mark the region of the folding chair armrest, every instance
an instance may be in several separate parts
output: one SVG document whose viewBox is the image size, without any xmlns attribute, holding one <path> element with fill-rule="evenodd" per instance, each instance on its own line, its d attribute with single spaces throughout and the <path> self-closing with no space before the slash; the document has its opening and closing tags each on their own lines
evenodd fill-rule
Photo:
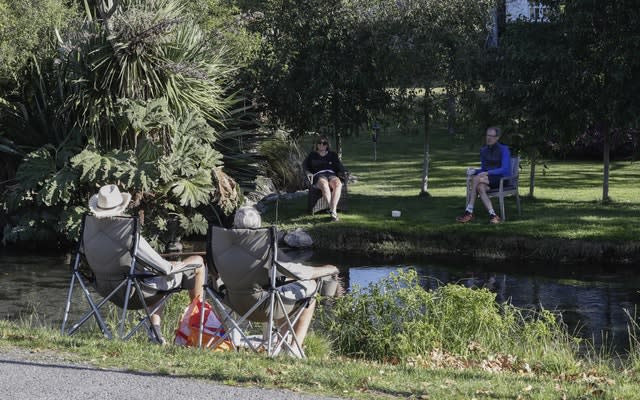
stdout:
<svg viewBox="0 0 640 400">
<path fill-rule="evenodd" d="M 287 277 L 296 280 L 307 280 L 316 279 L 336 274 L 340 271 L 334 266 L 325 266 L 317 267 L 305 265 L 297 263 L 281 263 L 276 261 L 276 265 L 278 272 Z"/>
<path fill-rule="evenodd" d="M 184 272 L 194 270 L 201 266 L 201 264 L 187 264 L 173 270 L 166 275 L 173 275 L 175 274 Z"/>
</svg>

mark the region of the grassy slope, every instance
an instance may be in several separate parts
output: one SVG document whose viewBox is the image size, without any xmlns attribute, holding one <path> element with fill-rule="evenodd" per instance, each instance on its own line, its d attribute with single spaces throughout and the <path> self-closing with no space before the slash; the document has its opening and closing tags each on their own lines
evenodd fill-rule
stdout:
<svg viewBox="0 0 640 400">
<path fill-rule="evenodd" d="M 47 363 L 56 358 L 65 363 L 89 363 L 98 367 L 123 369 L 127 371 L 143 371 L 215 381 L 230 385 L 282 388 L 303 392 L 359 399 L 415 398 L 432 399 L 596 399 L 637 399 L 637 377 L 634 373 L 592 369 L 588 371 L 557 374 L 538 374 L 524 371 L 510 372 L 492 372 L 491 366 L 481 369 L 467 369 L 422 367 L 422 359 L 406 364 L 383 364 L 339 357 L 313 356 L 305 360 L 293 360 L 287 357 L 269 358 L 244 352 L 214 353 L 182 348 L 178 346 L 150 346 L 146 340 L 112 341 L 102 339 L 99 335 L 62 337 L 57 330 L 28 328 L 0 320 L 0 355 L 15 346 L 30 348 L 27 359 L 39 360 L 40 354 Z M 446 366 L 449 362 L 444 358 L 441 363 Z"/>
<path fill-rule="evenodd" d="M 521 174 L 522 215 L 518 216 L 513 198 L 506 198 L 507 222 L 498 226 L 488 226 L 486 210 L 477 202 L 475 222 L 464 225 L 455 222 L 455 216 L 464 211 L 464 172 L 467 166 L 478 166 L 478 152 L 483 138 L 480 134 L 474 144 L 463 142 L 440 131 L 433 135 L 429 187 L 430 197 L 419 197 L 422 166 L 423 136 L 383 132 L 377 146 L 377 160 L 373 161 L 373 145 L 367 135 L 345 139 L 343 161 L 359 182 L 349 185 L 349 213 L 342 213 L 340 223 L 329 225 L 327 215 L 310 216 L 305 212 L 305 198 L 280 204 L 278 222 L 282 228 L 304 227 L 310 229 L 317 242 L 326 247 L 349 247 L 348 243 L 334 243 L 333 238 L 346 240 L 362 235 L 371 243 L 365 251 L 377 250 L 402 251 L 403 245 L 398 243 L 386 244 L 379 237 L 416 242 L 406 251 L 415 251 L 427 239 L 441 242 L 435 246 L 450 247 L 447 252 L 465 252 L 465 244 L 478 243 L 474 247 L 492 245 L 496 238 L 519 238 L 504 246 L 512 246 L 505 251 L 510 254 L 524 251 L 521 255 L 535 257 L 535 249 L 547 246 L 542 258 L 557 255 L 567 248 L 567 241 L 582 243 L 574 255 L 603 257 L 609 252 L 618 252 L 623 259 L 637 250 L 635 241 L 640 231 L 638 224 L 640 164 L 624 161 L 612 163 L 610 177 L 610 196 L 614 201 L 606 205 L 600 201 L 602 194 L 602 166 L 600 162 L 572 161 L 547 161 L 548 168 L 543 175 L 539 165 L 536 179 L 535 198 L 528 198 L 529 166 L 525 161 Z M 401 210 L 401 219 L 391 219 L 391 210 Z M 275 220 L 272 209 L 266 219 Z M 498 210 L 498 200 L 493 198 L 494 207 Z"/>
</svg>

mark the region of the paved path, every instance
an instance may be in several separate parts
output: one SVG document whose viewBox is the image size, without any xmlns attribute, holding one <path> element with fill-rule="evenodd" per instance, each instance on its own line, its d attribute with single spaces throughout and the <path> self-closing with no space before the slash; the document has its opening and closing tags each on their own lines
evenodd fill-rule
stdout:
<svg viewBox="0 0 640 400">
<path fill-rule="evenodd" d="M 1 348 L 0 353 L 0 400 L 57 400 L 61 399 L 72 400 L 119 400 L 204 399 L 236 399 L 259 400 L 283 399 L 327 400 L 331 398 L 300 394 L 292 391 L 227 386 L 206 381 L 187 378 L 174 377 L 150 373 L 138 373 L 126 371 L 101 369 L 89 365 L 71 364 L 60 360 L 55 354 L 33 353 L 23 349 L 11 349 Z"/>
</svg>

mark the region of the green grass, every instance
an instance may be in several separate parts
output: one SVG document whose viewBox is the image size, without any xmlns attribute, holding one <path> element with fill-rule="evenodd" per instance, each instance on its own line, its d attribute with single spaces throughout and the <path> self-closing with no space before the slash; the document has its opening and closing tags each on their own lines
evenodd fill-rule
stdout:
<svg viewBox="0 0 640 400">
<path fill-rule="evenodd" d="M 343 162 L 359 181 L 349 186 L 349 212 L 341 214 L 341 222 L 329 224 L 327 215 L 307 215 L 305 198 L 279 203 L 277 224 L 284 229 L 303 227 L 310 231 L 319 245 L 364 252 L 376 251 L 397 254 L 423 252 L 468 253 L 478 255 L 510 255 L 569 258 L 577 255 L 599 257 L 609 254 L 628 255 L 638 250 L 635 242 L 640 229 L 637 225 L 640 168 L 636 163 L 616 162 L 612 165 L 610 187 L 611 203 L 601 204 L 601 166 L 599 162 L 547 161 L 548 171 L 537 176 L 536 197 L 523 199 L 523 214 L 518 218 L 513 199 L 507 199 L 508 222 L 497 226 L 486 225 L 481 207 L 476 221 L 465 225 L 455 223 L 454 218 L 464 209 L 464 169 L 477 163 L 481 135 L 473 145 L 440 132 L 434 135 L 428 197 L 419 197 L 422 162 L 422 137 L 383 132 L 378 143 L 378 160 L 372 161 L 372 144 L 368 136 L 346 138 L 344 146 Z M 333 345 L 326 337 L 312 331 L 306 342 L 309 359 L 295 360 L 283 357 L 274 359 L 247 353 L 214 353 L 171 346 L 150 346 L 146 338 L 139 336 L 128 342 L 103 340 L 97 335 L 84 332 L 73 337 L 61 336 L 58 330 L 45 327 L 34 328 L 31 320 L 19 324 L 0 320 L 0 351 L 12 346 L 29 347 L 36 356 L 41 351 L 54 351 L 61 359 L 72 362 L 87 362 L 100 367 L 110 367 L 211 380 L 233 385 L 285 388 L 297 391 L 353 398 L 378 398 L 401 397 L 440 399 L 551 399 L 628 399 L 639 398 L 640 362 L 637 328 L 634 324 L 632 350 L 626 362 L 616 364 L 611 355 L 592 352 L 575 362 L 575 356 L 530 340 L 528 368 L 491 369 L 504 363 L 500 354 L 493 353 L 480 360 L 445 353 L 376 362 L 340 356 L 330 351 Z M 163 327 L 164 335 L 170 339 L 180 311 L 188 303 L 184 295 L 169 305 Z M 522 172 L 521 193 L 526 194 L 528 187 L 527 165 Z M 391 219 L 391 210 L 402 210 L 402 218 Z M 265 218 L 272 223 L 276 219 L 273 207 Z M 574 252 L 566 250 L 574 242 Z"/>
<path fill-rule="evenodd" d="M 0 320 L 0 353 L 17 346 L 30 348 L 30 357 L 37 358 L 39 354 L 45 354 L 50 362 L 52 351 L 61 361 L 73 363 L 86 363 L 103 368 L 118 368 L 133 371 L 142 371 L 214 381 L 231 385 L 282 388 L 303 392 L 362 399 L 400 397 L 443 399 L 497 398 L 504 399 L 549 399 L 553 398 L 590 399 L 629 399 L 638 398 L 637 388 L 639 383 L 637 373 L 593 368 L 573 373 L 541 374 L 525 371 L 491 372 L 490 368 L 460 369 L 452 367 L 433 367 L 418 359 L 400 363 L 380 363 L 326 355 L 312 356 L 305 360 L 294 360 L 284 357 L 272 359 L 263 356 L 243 352 L 214 353 L 172 346 L 161 347 L 136 338 L 128 342 L 101 339 L 98 335 L 81 334 L 73 337 L 61 336 L 57 330 L 31 327 Z"/>
<path fill-rule="evenodd" d="M 573 252 L 576 258 L 595 256 L 614 251 L 622 260 L 637 252 L 636 240 L 640 235 L 638 220 L 640 213 L 640 164 L 626 161 L 612 162 L 610 176 L 610 202 L 602 203 L 602 162 L 547 160 L 544 174 L 540 165 L 537 169 L 535 198 L 529 197 L 529 164 L 524 160 L 521 175 L 522 216 L 518 216 L 514 198 L 506 198 L 507 222 L 497 226 L 487 224 L 488 215 L 479 200 L 476 204 L 476 221 L 463 225 L 455 222 L 455 217 L 465 210 L 465 171 L 468 166 L 479 166 L 478 152 L 482 143 L 480 135 L 474 144 L 436 130 L 432 145 L 428 197 L 419 196 L 421 182 L 423 142 L 422 135 L 404 135 L 392 132 L 382 132 L 377 147 L 377 160 L 373 161 L 373 145 L 368 135 L 345 138 L 343 160 L 345 165 L 358 180 L 349 186 L 349 211 L 341 214 L 340 223 L 330 223 L 326 215 L 307 215 L 305 198 L 280 203 L 277 223 L 282 229 L 307 228 L 322 247 L 346 247 L 350 250 L 393 252 L 403 252 L 403 241 L 418 242 L 410 247 L 419 252 L 420 243 L 430 241 L 443 252 L 458 252 L 496 242 L 495 237 L 510 237 L 531 242 L 517 249 L 517 243 L 505 248 L 506 254 L 527 257 L 555 258 L 558 252 L 566 251 L 568 241 L 582 241 L 602 248 L 580 248 Z M 343 235 L 367 237 L 353 246 L 331 243 L 332 239 Z M 381 243 L 376 235 L 390 235 L 391 243 Z M 401 210 L 402 218 L 391 218 L 391 210 Z M 271 222 L 276 222 L 273 208 L 265 217 Z M 497 199 L 493 199 L 494 209 L 499 210 Z M 559 240 L 555 246 L 551 240 Z"/>
</svg>

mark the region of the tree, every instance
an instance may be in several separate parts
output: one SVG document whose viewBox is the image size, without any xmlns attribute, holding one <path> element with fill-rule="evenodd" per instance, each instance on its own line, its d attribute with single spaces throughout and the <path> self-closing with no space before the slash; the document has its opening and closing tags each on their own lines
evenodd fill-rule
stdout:
<svg viewBox="0 0 640 400">
<path fill-rule="evenodd" d="M 60 0 L 40 0 L 24 1 L 0 0 L 0 90 L 5 91 L 11 87 L 10 82 L 14 83 L 21 78 L 21 74 L 24 69 L 34 58 L 38 60 L 50 57 L 56 50 L 55 38 L 53 34 L 54 29 L 63 27 L 76 16 L 73 6 L 66 1 Z M 0 93 L 0 97 L 4 97 L 7 93 Z"/>
<path fill-rule="evenodd" d="M 494 124 L 500 124 L 509 135 L 512 147 L 528 156 L 530 163 L 530 178 L 529 195 L 534 196 L 536 167 L 541 157 L 545 156 L 549 141 L 559 139 L 559 133 L 568 130 L 576 124 L 563 113 L 563 107 L 559 106 L 563 98 L 559 96 L 564 90 L 559 79 L 552 78 L 562 70 L 561 65 L 566 65 L 567 57 L 559 24 L 552 22 L 544 22 L 514 21 L 505 26 L 504 32 L 500 38 L 500 46 L 494 51 L 488 52 L 485 85 L 488 97 L 485 101 L 491 104 L 490 117 Z M 563 135 L 567 141 L 570 137 Z"/>
<path fill-rule="evenodd" d="M 580 123 L 581 132 L 591 128 L 603 136 L 603 170 L 602 201 L 609 201 L 609 178 L 611 134 L 613 128 L 625 128 L 637 126 L 640 101 L 637 95 L 640 85 L 640 60 L 638 56 L 640 49 L 640 3 L 632 0 L 624 0 L 612 2 L 600 0 L 576 0 L 568 2 L 551 2 L 562 11 L 558 15 L 566 45 L 565 51 L 569 57 L 563 69 L 567 73 L 555 76 L 556 80 L 549 83 L 555 85 L 560 79 L 565 90 L 558 95 L 563 97 L 564 110 Z"/>
<path fill-rule="evenodd" d="M 308 132 L 324 130 L 337 135 L 366 123 L 371 116 L 383 108 L 389 98 L 386 91 L 387 75 L 381 71 L 382 65 L 375 60 L 379 50 L 370 26 L 358 20 L 358 6 L 342 0 L 316 0 L 301 2 L 290 0 L 271 0 L 264 8 L 264 17 L 256 27 L 262 33 L 263 40 L 259 56 L 250 68 L 254 71 L 254 83 L 264 110 L 274 123 L 280 123 L 292 129 L 295 137 Z"/>
<path fill-rule="evenodd" d="M 394 55 L 396 71 L 396 82 L 400 88 L 413 88 L 417 86 L 424 90 L 422 102 L 424 145 L 423 174 L 420 195 L 428 195 L 428 186 L 430 155 L 430 139 L 432 115 L 436 113 L 433 89 L 440 87 L 462 92 L 476 87 L 478 83 L 475 65 L 482 51 L 488 32 L 488 24 L 492 1 L 463 0 L 444 1 L 430 0 L 390 1 L 382 0 L 372 6 L 386 21 L 383 26 L 387 26 L 389 51 Z"/>
<path fill-rule="evenodd" d="M 62 33 L 62 53 L 56 64 L 57 85 L 43 91 L 43 99 L 61 96 L 60 107 L 50 111 L 69 124 L 63 125 L 62 140 L 48 143 L 27 154 L 16 174 L 17 183 L 3 194 L 4 205 L 11 216 L 11 224 L 5 228 L 4 240 L 59 239 L 61 233 L 73 238 L 76 233 L 80 215 L 85 212 L 88 196 L 104 183 L 116 183 L 133 194 L 135 207 L 145 213 L 145 228 L 156 244 L 165 236 L 170 219 L 178 219 L 185 233 L 204 233 L 207 224 L 201 212 L 216 200 L 228 213 L 233 206 L 228 200 L 240 201 L 235 191 L 222 199 L 214 184 L 222 176 L 218 171 L 223 156 L 213 148 L 223 121 L 228 116 L 230 101 L 227 92 L 229 66 L 225 64 L 222 50 L 205 44 L 203 33 L 185 15 L 183 3 L 175 0 L 123 0 L 115 1 L 85 1 L 86 21 L 74 30 Z"/>
</svg>

